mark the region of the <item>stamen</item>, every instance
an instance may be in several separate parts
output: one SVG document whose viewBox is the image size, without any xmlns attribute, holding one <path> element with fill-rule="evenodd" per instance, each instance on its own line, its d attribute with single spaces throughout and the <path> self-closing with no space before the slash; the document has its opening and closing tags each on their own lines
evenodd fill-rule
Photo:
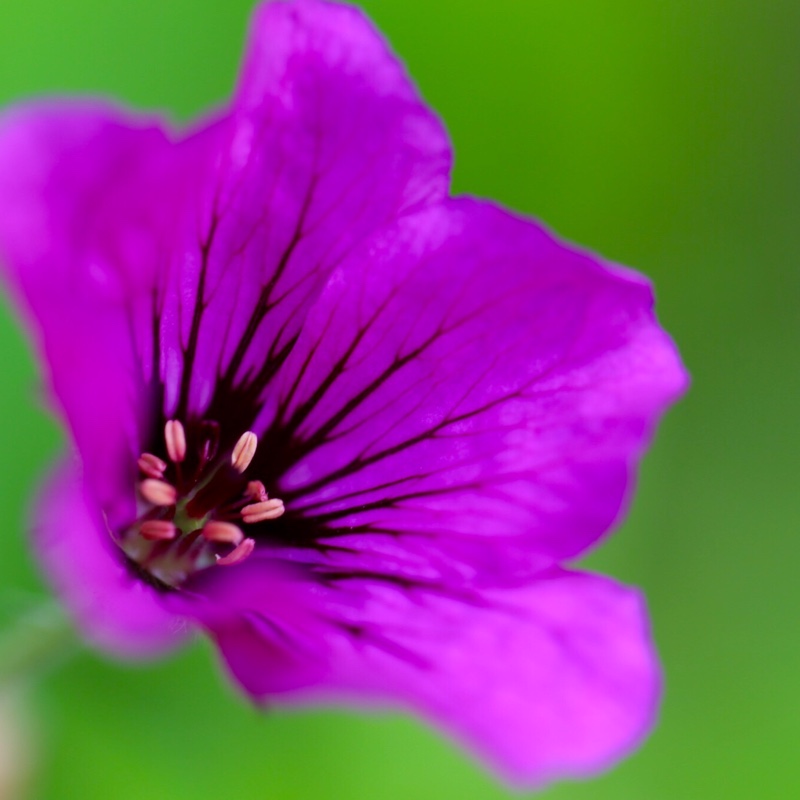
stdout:
<svg viewBox="0 0 800 800">
<path fill-rule="evenodd" d="M 177 491 L 175 487 L 164 481 L 153 479 L 147 479 L 142 481 L 139 487 L 142 497 L 148 502 L 157 506 L 170 506 L 175 504 L 177 500 Z"/>
<path fill-rule="evenodd" d="M 163 520 L 150 520 L 142 523 L 139 529 L 141 536 L 146 539 L 152 541 L 166 541 L 174 539 L 177 534 L 177 527 L 171 522 Z"/>
<path fill-rule="evenodd" d="M 234 565 L 240 563 L 250 556 L 255 548 L 255 541 L 251 538 L 246 538 L 230 553 L 223 557 L 216 556 L 216 561 L 217 565 L 226 566 Z"/>
<path fill-rule="evenodd" d="M 202 536 L 208 541 L 235 545 L 239 545 L 245 537 L 240 528 L 234 524 L 222 521 L 212 520 L 205 525 L 202 530 Z"/>
<path fill-rule="evenodd" d="M 248 431 L 241 436 L 234 447 L 231 458 L 231 462 L 233 466 L 239 473 L 243 473 L 251 463 L 255 454 L 257 447 L 257 437 L 255 433 Z"/>
<path fill-rule="evenodd" d="M 194 420 L 189 430 L 176 418 L 164 422 L 164 437 L 167 459 L 145 451 L 137 459 L 139 474 L 137 486 L 141 516 L 126 529 L 133 536 L 120 538 L 124 552 L 143 569 L 166 585 L 178 588 L 193 574 L 208 567 L 213 561 L 222 566 L 236 565 L 251 557 L 256 547 L 256 539 L 247 536 L 245 524 L 255 524 L 279 518 L 285 513 L 284 501 L 270 497 L 263 481 L 245 479 L 245 473 L 252 466 L 258 447 L 258 436 L 252 431 L 244 431 L 231 449 L 227 449 L 230 438 L 220 436 L 220 425 L 212 420 Z M 187 451 L 187 435 L 193 451 Z"/>
<path fill-rule="evenodd" d="M 259 502 L 264 502 L 269 498 L 265 486 L 261 481 L 256 480 L 248 482 L 245 493 L 249 498 Z"/>
<path fill-rule="evenodd" d="M 186 454 L 186 441 L 184 428 L 181 422 L 177 420 L 169 420 L 165 426 L 165 441 L 168 454 L 171 460 L 176 463 L 182 462 Z"/>
<path fill-rule="evenodd" d="M 163 460 L 152 454 L 148 453 L 143 453 L 138 460 L 137 464 L 142 473 L 154 479 L 162 479 L 166 470 L 168 465 Z"/>
<path fill-rule="evenodd" d="M 282 500 L 278 499 L 270 499 L 265 501 L 245 506 L 241 511 L 242 519 L 245 523 L 251 524 L 267 520 L 276 519 L 284 514 L 285 508 Z"/>
</svg>

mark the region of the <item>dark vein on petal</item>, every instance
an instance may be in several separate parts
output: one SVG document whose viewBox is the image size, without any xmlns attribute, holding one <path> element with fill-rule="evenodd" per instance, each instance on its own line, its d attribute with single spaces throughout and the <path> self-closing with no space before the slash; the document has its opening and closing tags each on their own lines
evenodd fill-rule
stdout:
<svg viewBox="0 0 800 800">
<path fill-rule="evenodd" d="M 209 266 L 209 257 L 220 220 L 219 216 L 214 212 L 206 238 L 200 242 L 199 246 L 201 257 L 201 261 L 196 290 L 196 295 L 189 338 L 184 353 L 184 359 L 181 386 L 177 412 L 179 419 L 188 417 L 189 397 L 194 364 L 196 358 L 201 324 L 206 305 L 204 296 L 206 279 Z"/>
<path fill-rule="evenodd" d="M 273 291 L 283 275 L 298 246 L 304 237 L 304 224 L 313 199 L 316 186 L 317 176 L 312 174 L 303 202 L 294 231 L 269 280 L 263 288 L 253 313 L 232 357 L 228 364 L 225 377 L 232 383 L 262 322 L 272 306 L 270 302 Z"/>
</svg>

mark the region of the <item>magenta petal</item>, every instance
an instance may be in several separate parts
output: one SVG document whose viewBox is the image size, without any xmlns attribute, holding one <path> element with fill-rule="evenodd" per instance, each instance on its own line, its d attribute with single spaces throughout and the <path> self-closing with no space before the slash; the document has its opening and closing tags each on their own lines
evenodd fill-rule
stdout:
<svg viewBox="0 0 800 800">
<path fill-rule="evenodd" d="M 257 6 L 237 93 L 215 119 L 180 137 L 100 105 L 40 105 L 0 117 L 0 260 L 29 322 L 56 406 L 67 421 L 81 464 L 58 469 L 37 503 L 35 544 L 44 568 L 90 640 L 120 656 L 152 655 L 178 643 L 192 624 L 210 633 L 235 679 L 257 701 L 330 696 L 417 709 L 488 759 L 506 778 L 525 785 L 601 770 L 637 742 L 653 720 L 660 681 L 639 596 L 600 577 L 562 571 L 557 565 L 591 546 L 621 515 L 640 456 L 660 415 L 687 384 L 675 348 L 655 320 L 651 289 L 644 279 L 561 242 L 538 224 L 479 201 L 447 199 L 451 154 L 448 138 L 379 34 L 358 9 L 317 0 L 281 0 Z"/>
<path fill-rule="evenodd" d="M 660 413 L 685 387 L 685 377 L 673 345 L 656 323 L 648 283 L 563 244 L 538 225 L 479 202 L 455 201 L 409 216 L 342 264 L 307 319 L 300 339 L 281 376 L 280 400 L 271 429 L 290 442 L 291 464 L 281 479 L 281 494 L 289 509 L 356 557 L 333 554 L 339 567 L 395 562 L 393 554 L 455 573 L 451 559 L 435 557 L 436 550 L 470 566 L 464 576 L 505 583 L 517 581 L 551 563 L 581 553 L 617 520 L 631 483 L 633 469 Z"/>
<path fill-rule="evenodd" d="M 312 577 L 289 565 L 266 558 L 254 557 L 242 565 L 214 570 L 201 574 L 168 600 L 169 607 L 205 628 L 214 639 L 231 674 L 252 698 L 269 701 L 269 697 L 318 683 L 329 675 L 328 651 L 328 623 L 318 612 L 319 601 Z"/>
<path fill-rule="evenodd" d="M 358 613 L 345 606 L 344 616 L 349 630 L 358 635 L 340 635 L 333 656 L 335 674 L 327 684 L 349 699 L 374 698 L 424 713 L 490 762 L 505 779 L 522 786 L 534 786 L 561 777 L 584 776 L 606 768 L 637 744 L 654 722 L 660 687 L 660 673 L 650 640 L 645 610 L 638 594 L 599 576 L 556 571 L 526 587 L 507 591 L 486 591 L 470 597 L 452 597 L 448 593 L 354 580 L 343 582 L 341 590 L 360 605 Z"/>
<path fill-rule="evenodd" d="M 125 658 L 137 659 L 154 657 L 182 643 L 187 635 L 187 624 L 181 617 L 166 610 L 156 592 L 131 573 L 121 560 L 119 550 L 113 545 L 97 505 L 88 498 L 75 465 L 63 463 L 55 470 L 42 489 L 33 519 L 33 542 L 37 555 L 59 596 L 71 611 L 85 637 L 97 647 Z"/>
<path fill-rule="evenodd" d="M 146 389 L 152 369 L 152 353 L 146 350 L 152 336 L 152 296 L 158 259 L 172 222 L 162 207 L 151 202 L 157 196 L 167 200 L 180 186 L 162 184 L 171 172 L 162 168 L 171 147 L 158 127 L 148 122 L 133 122 L 105 106 L 53 104 L 18 109 L 0 118 L 0 259 L 11 287 L 20 298 L 36 344 L 49 370 L 47 377 L 85 463 L 87 477 L 103 504 L 114 504 L 119 486 L 129 480 L 136 439 L 150 404 Z"/>
<path fill-rule="evenodd" d="M 399 62 L 360 11 L 349 7 L 308 0 L 265 4 L 256 9 L 238 90 L 228 117 L 223 120 L 218 157 L 196 216 L 187 218 L 186 242 L 173 274 L 175 292 L 162 317 L 180 328 L 176 349 L 184 351 L 180 367 L 191 372 L 191 384 L 179 387 L 168 373 L 167 406 L 204 410 L 214 417 L 232 388 L 256 394 L 267 384 L 293 344 L 308 309 L 339 262 L 364 237 L 403 214 L 446 196 L 451 158 L 448 138 L 438 119 L 424 106 Z"/>
</svg>

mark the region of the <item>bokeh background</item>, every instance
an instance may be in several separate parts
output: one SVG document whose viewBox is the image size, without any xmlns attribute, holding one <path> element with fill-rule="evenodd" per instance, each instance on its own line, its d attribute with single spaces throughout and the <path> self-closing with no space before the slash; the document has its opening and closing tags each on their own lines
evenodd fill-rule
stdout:
<svg viewBox="0 0 800 800">
<path fill-rule="evenodd" d="M 799 325 L 800 207 L 800 4 L 795 0 L 491 0 L 364 0 L 363 5 L 399 51 L 426 96 L 446 120 L 456 147 L 455 192 L 485 195 L 544 220 L 563 235 L 649 274 L 656 284 L 661 320 L 677 340 L 694 380 L 691 394 L 668 416 L 644 465 L 635 504 L 620 531 L 589 559 L 591 565 L 645 588 L 668 681 L 660 724 L 641 750 L 610 773 L 588 783 L 564 783 L 543 794 L 551 800 L 690 800 L 800 797 L 800 516 Z M 25 702 L 36 745 L 30 796 L 45 798 L 370 798 L 493 799 L 510 794 L 466 756 L 415 720 L 324 711 L 258 713 L 246 704 L 222 676 L 209 647 L 199 642 L 170 660 L 141 668 L 123 667 L 83 651 L 43 680 Z M 181 121 L 225 99 L 233 84 L 251 2 L 238 0 L 4 0 L 0 14 L 0 103 L 63 91 L 110 95 L 136 107 L 164 109 Z M 0 313 L 0 505 L 3 545 L 0 561 L 0 620 L 46 592 L 26 547 L 22 530 L 33 486 L 60 446 L 59 430 L 37 404 L 36 368 L 10 311 Z"/>
</svg>

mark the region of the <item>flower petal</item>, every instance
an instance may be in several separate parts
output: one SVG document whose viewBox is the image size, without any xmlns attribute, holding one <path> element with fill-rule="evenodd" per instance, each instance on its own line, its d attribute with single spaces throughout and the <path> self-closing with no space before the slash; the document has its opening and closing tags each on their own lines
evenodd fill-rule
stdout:
<svg viewBox="0 0 800 800">
<path fill-rule="evenodd" d="M 168 607 L 178 614 L 189 618 L 206 629 L 214 639 L 232 675 L 252 697 L 266 701 L 274 695 L 317 684 L 329 674 L 331 668 L 327 656 L 329 628 L 327 622 L 318 612 L 318 590 L 311 576 L 292 565 L 256 555 L 236 567 L 209 570 L 198 574 L 167 600 Z"/>
<path fill-rule="evenodd" d="M 330 559 L 350 570 L 399 561 L 454 573 L 466 562 L 467 577 L 509 583 L 584 550 L 616 520 L 626 497 L 635 464 L 659 414 L 684 389 L 685 377 L 673 346 L 654 320 L 650 287 L 640 278 L 562 244 L 536 224 L 468 199 L 449 203 L 403 220 L 393 231 L 376 238 L 337 271 L 309 317 L 296 348 L 281 375 L 279 401 L 271 414 L 254 471 L 277 482 L 288 513 L 271 524 L 270 536 L 306 545 L 337 537 Z"/>
<path fill-rule="evenodd" d="M 36 554 L 59 596 L 71 611 L 86 639 L 97 647 L 122 657 L 134 659 L 155 657 L 181 644 L 186 639 L 187 625 L 183 618 L 165 610 L 159 595 L 126 567 L 111 539 L 96 504 L 87 497 L 76 465 L 64 461 L 53 473 L 44 485 L 33 516 L 33 542 Z"/>
<path fill-rule="evenodd" d="M 400 63 L 362 13 L 354 8 L 310 0 L 264 4 L 256 11 L 239 86 L 229 117 L 224 121 L 225 137 L 199 219 L 190 219 L 184 256 L 174 274 L 173 306 L 166 306 L 164 320 L 182 318 L 173 349 L 182 352 L 182 374 L 192 378 L 179 386 L 168 372 L 167 403 L 181 418 L 189 408 L 217 419 L 227 418 L 234 407 L 244 426 L 263 389 L 293 345 L 307 310 L 340 260 L 364 237 L 401 215 L 445 197 L 449 183 L 450 147 L 444 128 L 421 101 Z M 222 434 L 237 437 L 244 429 Z"/>
<path fill-rule="evenodd" d="M 422 103 L 404 71 L 375 30 L 358 10 L 311 0 L 266 4 L 257 11 L 239 89 L 228 112 L 178 143 L 152 121 L 130 119 L 98 104 L 33 106 L 12 111 L 0 120 L 0 255 L 24 301 L 51 372 L 51 383 L 87 464 L 87 475 L 99 484 L 104 501 L 115 486 L 129 485 L 131 458 L 153 443 L 161 412 L 185 419 L 194 412 L 225 420 L 234 408 L 243 429 L 222 430 L 222 447 L 229 446 L 246 429 L 259 404 L 259 394 L 292 347 L 307 310 L 337 264 L 355 243 L 377 228 L 447 194 L 451 149 L 441 124 Z M 92 439 L 106 445 L 89 454 Z"/>
<path fill-rule="evenodd" d="M 361 609 L 354 613 L 347 608 L 346 628 L 358 634 L 340 636 L 334 658 L 336 675 L 329 682 L 350 698 L 385 698 L 428 716 L 489 761 L 505 779 L 522 786 L 539 785 L 557 778 L 588 775 L 607 768 L 640 741 L 654 721 L 660 686 L 659 668 L 651 646 L 644 608 L 638 595 L 603 578 L 585 574 L 556 571 L 524 588 L 481 592 L 468 599 L 427 590 L 352 580 L 344 587 L 361 596 Z"/>
<path fill-rule="evenodd" d="M 601 577 L 553 569 L 525 587 L 499 590 L 461 591 L 426 585 L 341 576 L 308 591 L 301 581 L 274 580 L 275 566 L 263 560 L 244 565 L 236 579 L 226 574 L 226 592 L 215 591 L 214 613 L 198 612 L 202 622 L 210 627 L 235 678 L 252 697 L 261 702 L 373 704 L 421 712 L 489 762 L 505 779 L 522 786 L 538 785 L 560 777 L 587 775 L 606 768 L 640 741 L 654 721 L 661 678 L 650 640 L 644 607 L 638 594 Z"/>
<path fill-rule="evenodd" d="M 168 201 L 182 187 L 178 180 L 168 181 L 171 146 L 155 123 L 132 121 L 105 106 L 52 104 L 18 108 L 0 118 L 0 257 L 42 357 L 49 367 L 48 380 L 85 462 L 87 475 L 102 503 L 113 503 L 119 486 L 128 483 L 151 402 L 153 288 L 160 254 L 174 222 L 167 212 L 178 203 Z"/>
</svg>

